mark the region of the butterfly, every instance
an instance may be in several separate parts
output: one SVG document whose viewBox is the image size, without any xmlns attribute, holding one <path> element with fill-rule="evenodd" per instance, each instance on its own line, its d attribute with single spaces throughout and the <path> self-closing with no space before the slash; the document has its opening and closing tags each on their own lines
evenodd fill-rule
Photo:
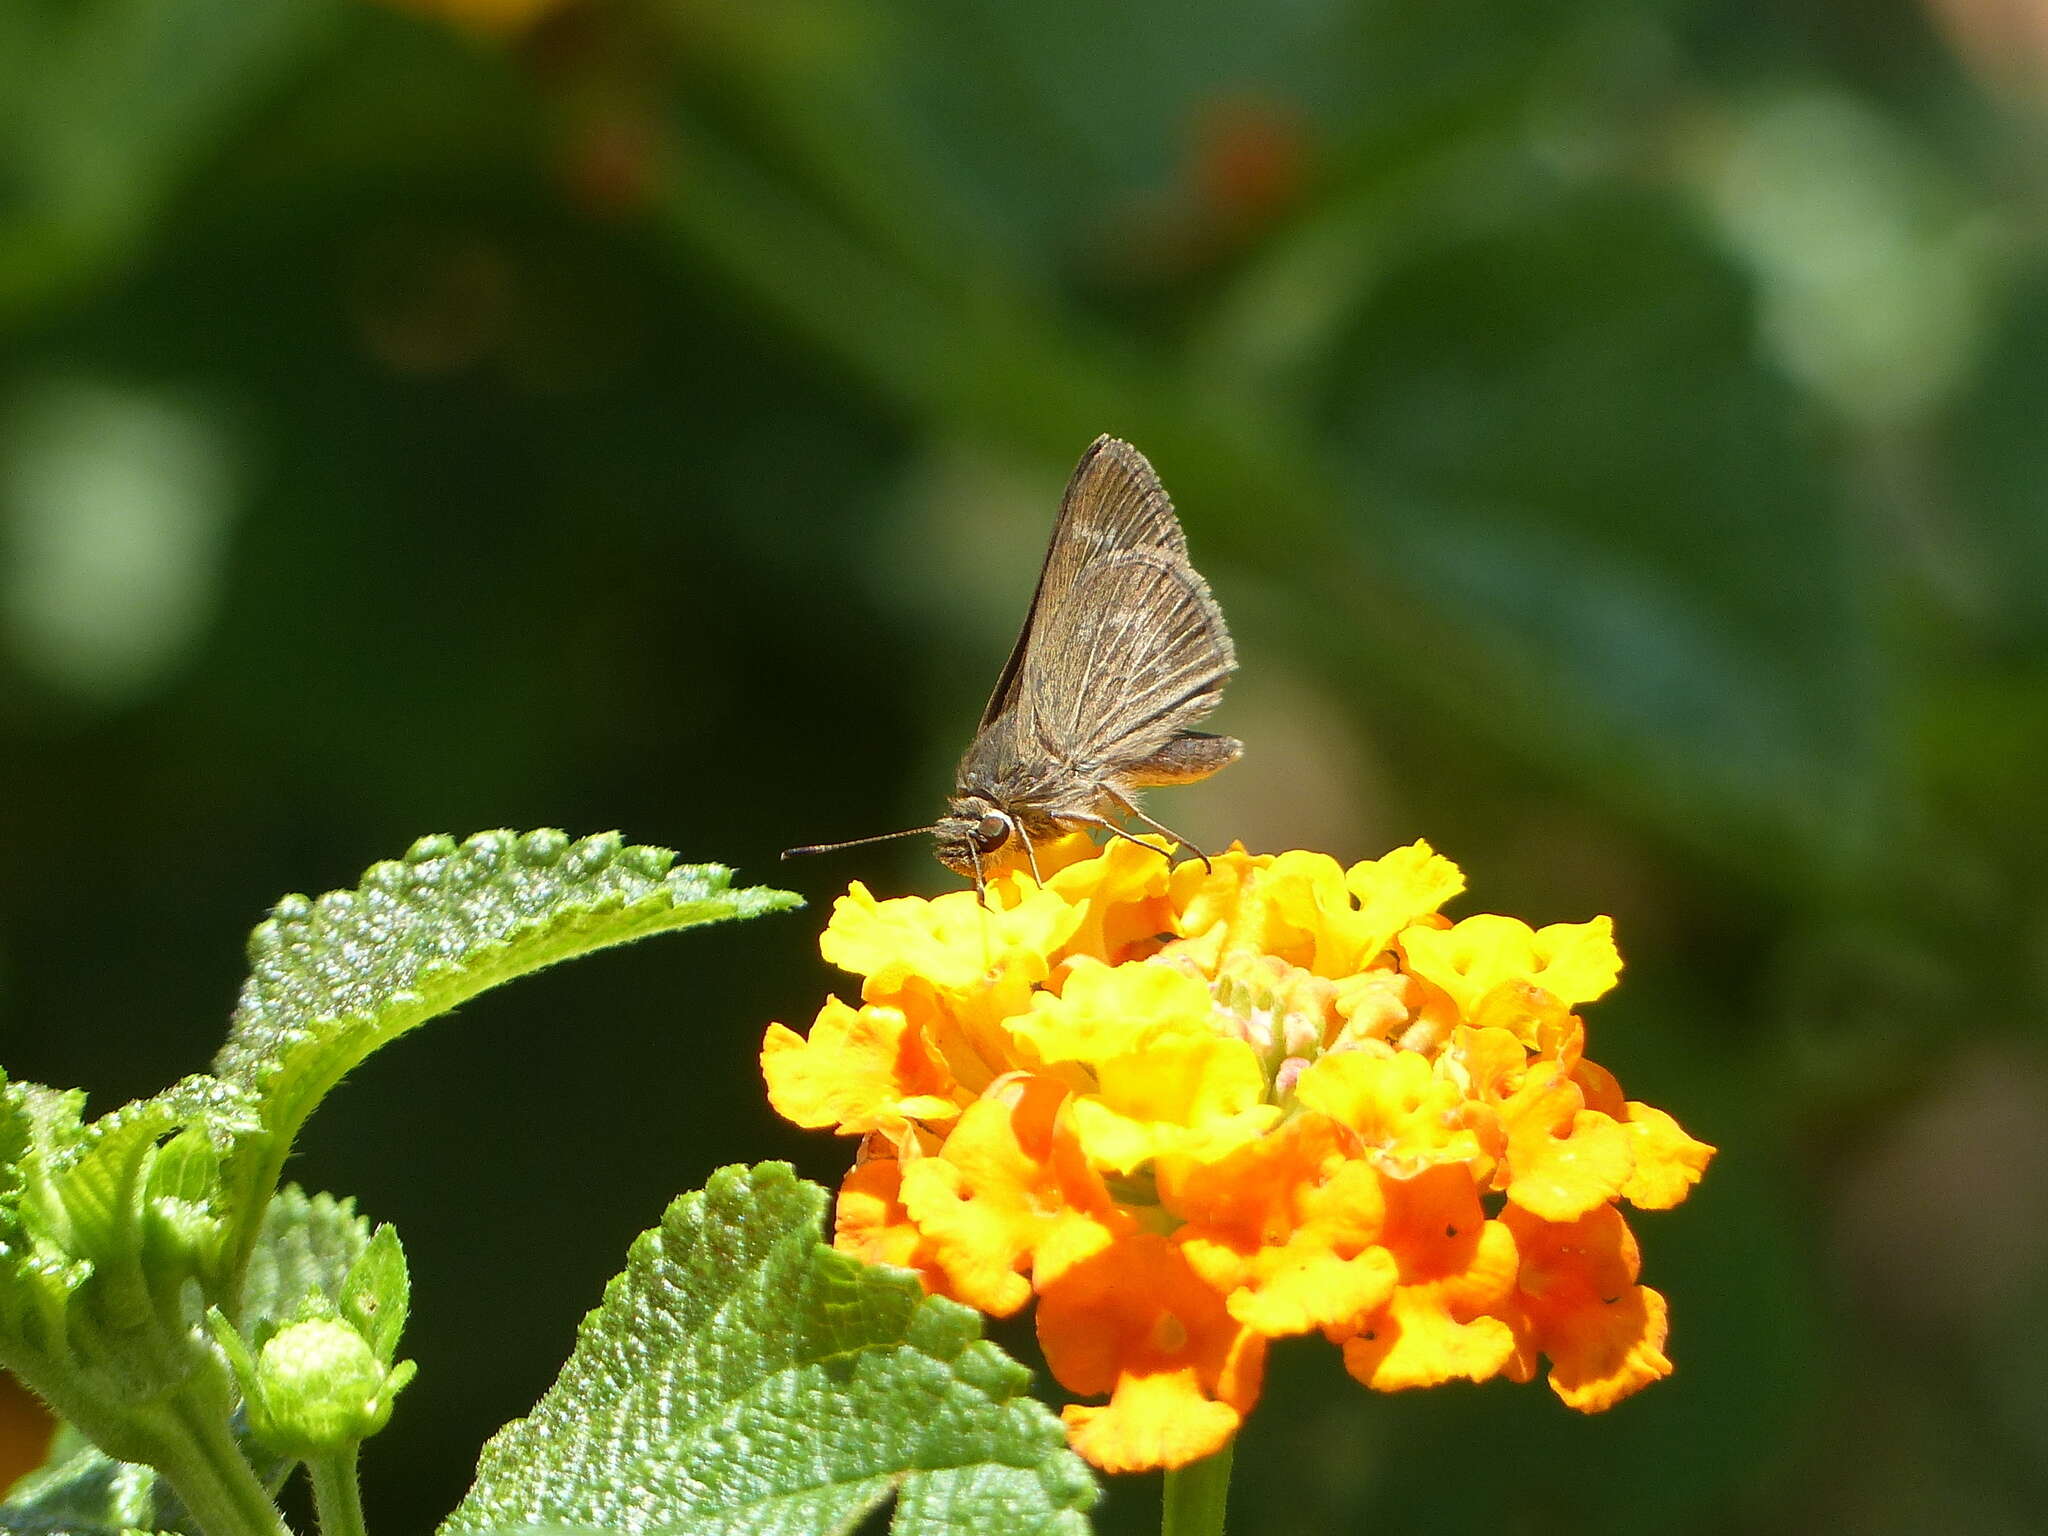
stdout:
<svg viewBox="0 0 2048 1536">
<path fill-rule="evenodd" d="M 958 768 L 946 813 L 930 826 L 843 843 L 788 850 L 787 857 L 931 831 L 942 863 L 981 882 L 984 866 L 1015 840 L 1036 873 L 1035 844 L 1084 826 L 1130 838 L 1118 820 L 1125 817 L 1184 842 L 1138 808 L 1138 792 L 1144 787 L 1197 781 L 1233 763 L 1242 753 L 1241 741 L 1191 729 L 1215 708 L 1237 661 L 1219 605 L 1190 562 L 1184 535 L 1169 499 L 1146 457 L 1126 442 L 1104 435 L 1087 448 L 1069 480 L 1025 621 Z"/>
</svg>

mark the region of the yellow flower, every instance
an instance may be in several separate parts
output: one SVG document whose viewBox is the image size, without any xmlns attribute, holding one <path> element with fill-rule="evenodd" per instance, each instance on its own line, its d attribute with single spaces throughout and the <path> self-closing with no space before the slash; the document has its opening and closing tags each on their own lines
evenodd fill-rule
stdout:
<svg viewBox="0 0 2048 1536">
<path fill-rule="evenodd" d="M 1611 921 L 1604 917 L 1582 924 L 1555 924 L 1537 931 L 1508 916 L 1478 915 L 1441 929 L 1418 925 L 1404 930 L 1400 939 L 1406 970 L 1443 989 L 1466 1017 L 1473 1016 L 1494 987 L 1519 982 L 1539 987 L 1567 1008 L 1596 999 L 1614 986 L 1622 963 L 1613 943 Z"/>
<path fill-rule="evenodd" d="M 1487 1158 L 1478 1133 L 1465 1122 L 1466 1101 L 1454 1083 L 1437 1077 L 1430 1062 L 1417 1052 L 1400 1050 L 1384 1056 L 1344 1050 L 1321 1057 L 1301 1074 L 1295 1094 L 1300 1102 L 1351 1129 L 1372 1161 L 1396 1177 L 1411 1177 L 1436 1164 L 1450 1162 L 1467 1168 Z"/>
<path fill-rule="evenodd" d="M 1596 1412 L 1668 1372 L 1664 1298 L 1637 1283 L 1638 1252 L 1617 1205 L 1664 1208 L 1682 1201 L 1714 1153 L 1584 1057 L 1585 1025 L 1572 1010 L 1611 989 L 1621 966 L 1607 918 L 1535 929 L 1508 917 L 1439 915 L 1465 883 L 1457 868 L 1422 842 L 1346 868 L 1317 852 L 1227 853 L 1170 866 L 1166 849 L 1117 840 L 1099 851 L 1078 835 L 1038 849 L 1043 884 L 1009 860 L 980 892 L 881 901 L 857 884 L 836 904 L 820 949 L 862 980 L 859 1005 L 828 999 L 807 1038 L 771 1025 L 761 1053 L 772 1104 L 790 1120 L 862 1137 L 862 1156 L 841 1189 L 835 1243 L 866 1260 L 910 1267 L 930 1289 L 1004 1316 L 1032 1302 L 1049 1366 L 1068 1391 L 1108 1401 L 1065 1411 L 1072 1444 L 1099 1467 L 1119 1471 L 1184 1465 L 1224 1445 L 1255 1402 L 1268 1340 L 1322 1332 L 1365 1386 L 1390 1391 L 1500 1375 L 1527 1381 L 1547 1357 L 1551 1386 L 1571 1407 Z"/>
<path fill-rule="evenodd" d="M 1367 969 L 1406 928 L 1431 916 L 1464 888 L 1463 876 L 1456 866 L 1420 842 L 1374 861 L 1364 861 L 1345 871 L 1328 855 L 1300 852 L 1283 853 L 1273 864 L 1271 883 L 1274 905 L 1287 920 L 1313 936 L 1313 948 L 1305 966 L 1319 976 L 1344 977 Z"/>
<path fill-rule="evenodd" d="M 930 900 L 912 897 L 879 901 L 858 881 L 837 901 L 819 949 L 828 962 L 867 978 L 863 996 L 884 996 L 899 991 L 914 978 L 945 994 L 971 992 L 1015 971 L 1035 983 L 1045 978 L 1052 954 L 1081 921 L 1082 911 L 1054 891 L 1022 891 L 1002 910 L 985 905 L 972 892 L 955 892 Z"/>
<path fill-rule="evenodd" d="M 1067 1111 L 1064 1084 L 1018 1074 L 1006 1079 L 962 1114 L 937 1155 L 918 1158 L 903 1168 L 899 1199 L 908 1221 L 922 1234 L 925 1263 L 945 1277 L 947 1294 L 998 1316 L 1013 1313 L 1030 1299 L 1031 1287 L 1022 1272 L 1040 1252 L 1055 1241 L 1066 1263 L 1106 1245 L 1131 1223 L 1113 1204 L 1099 1174 L 1083 1154 Z"/>
<path fill-rule="evenodd" d="M 939 1124 L 959 1115 L 958 1092 L 943 1062 L 935 1058 L 922 1034 L 899 1008 L 871 1005 L 855 1010 L 835 998 L 827 1000 L 807 1040 L 779 1024 L 771 1025 L 763 1044 L 762 1063 L 772 1106 L 787 1119 L 805 1127 L 832 1127 L 849 1132 L 884 1131 L 901 1134 L 915 1124 Z"/>
</svg>

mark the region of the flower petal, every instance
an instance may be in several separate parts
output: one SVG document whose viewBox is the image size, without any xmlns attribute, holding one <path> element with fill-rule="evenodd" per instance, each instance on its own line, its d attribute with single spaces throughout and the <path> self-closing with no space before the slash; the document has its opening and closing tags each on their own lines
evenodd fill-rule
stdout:
<svg viewBox="0 0 2048 1536">
<path fill-rule="evenodd" d="M 1417 1052 L 1399 1050 L 1383 1055 L 1358 1050 L 1329 1053 L 1310 1065 L 1296 1081 L 1296 1101 L 1350 1128 L 1385 1170 L 1399 1177 L 1437 1163 L 1473 1163 L 1487 1160 L 1484 1148 L 1467 1115 L 1467 1102 L 1454 1084 L 1435 1075 L 1429 1062 Z"/>
<path fill-rule="evenodd" d="M 899 1133 L 912 1121 L 937 1122 L 953 1119 L 960 1108 L 951 1076 L 933 1056 L 923 1036 L 899 1009 L 865 1005 L 857 1011 L 834 997 L 822 1008 L 807 1039 L 780 1025 L 771 1025 L 763 1041 L 761 1063 L 771 1102 L 777 1112 L 800 1126 L 835 1128 L 845 1135 L 878 1130 Z"/>
<path fill-rule="evenodd" d="M 1409 1180 L 1385 1180 L 1390 1209 L 1385 1243 L 1400 1264 L 1400 1280 L 1387 1307 L 1347 1328 L 1325 1331 L 1343 1342 L 1346 1367 L 1358 1380 L 1378 1390 L 1402 1390 L 1457 1379 L 1484 1380 L 1503 1369 L 1515 1353 L 1515 1336 L 1508 1324 L 1492 1314 L 1512 1297 L 1518 1265 L 1514 1234 L 1502 1222 L 1485 1219 L 1472 1179 L 1462 1168 L 1435 1167 Z"/>
<path fill-rule="evenodd" d="M 1538 1350 L 1551 1359 L 1550 1385 L 1569 1406 L 1584 1412 L 1601 1411 L 1673 1370 L 1662 1349 L 1668 1333 L 1668 1309 L 1661 1294 L 1635 1283 L 1639 1262 L 1635 1242 L 1618 1210 L 1606 1205 L 1571 1223 L 1547 1223 L 1509 1206 L 1502 1219 L 1514 1232 L 1522 1255 L 1517 1294 L 1522 1356 L 1517 1374 L 1526 1378 Z"/>
<path fill-rule="evenodd" d="M 1265 1342 L 1229 1316 L 1217 1294 L 1197 1278 L 1173 1244 L 1156 1234 L 1141 1232 L 1066 1270 L 1042 1292 L 1037 1327 L 1048 1366 L 1063 1386 L 1079 1395 L 1111 1394 L 1108 1406 L 1067 1408 L 1070 1439 L 1076 1450 L 1107 1471 L 1130 1471 L 1184 1465 L 1220 1449 L 1258 1397 Z"/>
<path fill-rule="evenodd" d="M 1682 1202 L 1702 1176 L 1717 1148 L 1688 1136 L 1670 1114 L 1647 1104 L 1631 1100 L 1627 1105 L 1622 1127 L 1631 1140 L 1634 1157 L 1634 1171 L 1620 1194 L 1641 1209 L 1667 1209 Z"/>
<path fill-rule="evenodd" d="M 1622 964 L 1613 942 L 1611 919 L 1603 916 L 1581 924 L 1555 924 L 1537 931 L 1513 918 L 1483 913 L 1442 929 L 1420 924 L 1402 931 L 1400 943 L 1407 968 L 1448 993 L 1468 1020 L 1474 1018 L 1485 995 L 1501 983 L 1520 981 L 1540 986 L 1567 1009 L 1600 996 L 1613 987 Z"/>
<path fill-rule="evenodd" d="M 1506 1323 L 1488 1315 L 1461 1322 L 1441 1305 L 1441 1299 L 1427 1291 L 1399 1288 L 1387 1308 L 1361 1331 L 1342 1341 L 1345 1369 L 1364 1385 L 1380 1391 L 1397 1391 L 1437 1385 L 1456 1379 L 1484 1381 L 1500 1372 L 1514 1352 L 1514 1335 Z"/>
<path fill-rule="evenodd" d="M 869 1264 L 887 1264 L 917 1270 L 927 1289 L 935 1294 L 951 1295 L 943 1274 L 932 1264 L 918 1228 L 910 1221 L 898 1198 L 902 1165 L 894 1156 L 879 1156 L 856 1163 L 843 1180 L 835 1208 L 834 1248 Z"/>
<path fill-rule="evenodd" d="M 1208 989 L 1200 981 L 1171 965 L 1133 964 L 1113 966 L 1091 961 L 1075 962 L 1059 995 L 1039 993 L 1034 1008 L 1010 1022 L 1011 1034 L 1023 1051 L 1025 1065 L 1038 1066 L 1069 1062 L 1094 1066 L 1111 1058 L 1147 1048 L 1152 1041 L 1170 1036 L 1203 1039 L 1215 1037 L 1214 1008 Z"/>
<path fill-rule="evenodd" d="M 1168 892 L 1171 866 L 1159 839 L 1113 840 L 1095 856 L 1069 865 L 1050 875 L 1046 885 L 1080 910 L 1081 920 L 1062 948 L 1064 955 L 1083 955 L 1115 965 L 1132 958 L 1161 934 L 1172 932 L 1173 914 Z"/>
<path fill-rule="evenodd" d="M 1070 1404 L 1061 1409 L 1072 1449 L 1105 1472 L 1118 1473 L 1178 1468 L 1214 1454 L 1230 1441 L 1243 1421 L 1241 1412 L 1204 1394 L 1195 1370 L 1185 1369 L 1126 1376 L 1118 1379 L 1107 1406 Z"/>
<path fill-rule="evenodd" d="M 837 902 L 820 943 L 820 952 L 829 963 L 867 978 L 864 996 L 884 1000 L 914 976 L 943 992 L 963 991 L 982 985 L 1009 966 L 1021 967 L 1032 981 L 1043 980 L 1052 954 L 1080 924 L 1082 914 L 1055 892 L 1027 888 L 1012 908 L 986 906 L 973 891 L 952 892 L 930 900 L 910 896 L 879 901 L 856 881 Z"/>
<path fill-rule="evenodd" d="M 1078 1221 L 1102 1230 L 1099 1246 L 1120 1222 L 1103 1185 L 1082 1156 L 1065 1109 L 1065 1086 L 1051 1079 L 1018 1076 L 1004 1080 L 962 1114 L 938 1155 L 917 1160 L 904 1168 L 900 1199 L 906 1213 L 921 1233 L 932 1265 L 946 1275 L 950 1294 L 996 1316 L 1010 1315 L 1030 1300 L 1032 1285 L 1024 1276 L 1038 1247 L 1063 1225 Z"/>
<path fill-rule="evenodd" d="M 1212 1163 L 1161 1164 L 1161 1203 L 1186 1220 L 1173 1236 L 1197 1274 L 1226 1298 L 1232 1316 L 1270 1338 L 1338 1325 L 1384 1306 L 1399 1274 L 1393 1256 L 1377 1244 L 1387 1208 L 1376 1169 L 1344 1154 L 1341 1128 L 1320 1115 L 1308 1114 Z"/>
<path fill-rule="evenodd" d="M 1282 1115 L 1279 1106 L 1262 1102 L 1266 1082 L 1251 1047 L 1243 1041 L 1212 1036 L 1156 1038 L 1148 1047 L 1105 1060 L 1097 1067 L 1098 1090 L 1077 1095 L 1073 1107 L 1076 1128 L 1091 1160 L 1106 1172 L 1126 1175 L 1151 1159 L 1172 1155 L 1206 1159 L 1219 1157 L 1270 1128 Z"/>
</svg>

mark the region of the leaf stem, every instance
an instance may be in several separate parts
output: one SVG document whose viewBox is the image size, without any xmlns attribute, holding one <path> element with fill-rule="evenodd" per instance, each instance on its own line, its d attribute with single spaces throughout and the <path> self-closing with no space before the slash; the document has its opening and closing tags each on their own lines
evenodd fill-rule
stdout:
<svg viewBox="0 0 2048 1536">
<path fill-rule="evenodd" d="M 1165 1473 L 1161 1536 L 1221 1536 L 1225 1529 L 1225 1516 L 1234 1449 L 1234 1439 L 1208 1457 Z"/>
<path fill-rule="evenodd" d="M 163 1453 L 153 1460 L 205 1536 L 290 1536 L 280 1513 L 225 1423 L 211 1411 L 208 1404 L 180 1394 L 168 1404 L 176 1426 Z"/>
<path fill-rule="evenodd" d="M 315 1507 L 322 1536 L 366 1536 L 357 1469 L 357 1447 L 352 1445 L 345 1450 L 326 1456 L 313 1458 L 308 1464 L 312 1480 Z"/>
</svg>

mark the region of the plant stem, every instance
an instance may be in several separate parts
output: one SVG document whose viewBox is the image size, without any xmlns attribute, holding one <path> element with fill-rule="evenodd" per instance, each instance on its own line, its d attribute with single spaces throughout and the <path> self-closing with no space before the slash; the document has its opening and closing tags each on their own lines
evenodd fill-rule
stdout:
<svg viewBox="0 0 2048 1536">
<path fill-rule="evenodd" d="M 308 1464 L 312 1480 L 315 1506 L 322 1536 L 366 1536 L 357 1471 L 357 1448 L 351 1445 L 347 1450 L 312 1459 Z"/>
<path fill-rule="evenodd" d="M 205 1536 L 290 1536 L 281 1515 L 224 1422 L 204 1404 L 179 1396 L 170 1405 L 174 1426 L 167 1448 L 154 1462 Z"/>
<path fill-rule="evenodd" d="M 1223 1536 L 1234 1446 L 1234 1439 L 1205 1459 L 1165 1472 L 1161 1536 Z"/>
</svg>

